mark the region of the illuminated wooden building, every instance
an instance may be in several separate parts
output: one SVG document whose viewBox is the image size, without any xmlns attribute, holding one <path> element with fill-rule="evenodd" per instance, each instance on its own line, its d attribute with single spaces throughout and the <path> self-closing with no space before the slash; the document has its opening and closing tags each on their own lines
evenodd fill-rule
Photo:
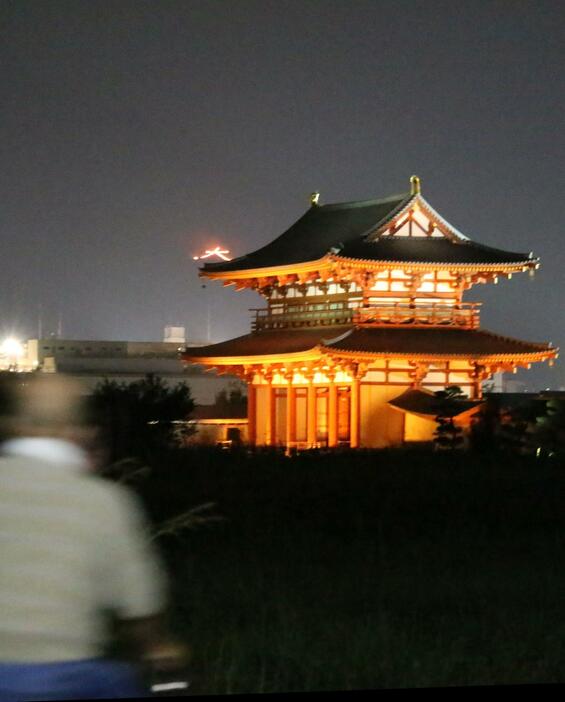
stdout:
<svg viewBox="0 0 565 702">
<path fill-rule="evenodd" d="M 530 343 L 480 329 L 479 303 L 463 302 L 463 294 L 475 284 L 497 282 L 497 278 L 538 269 L 539 260 L 531 255 L 501 250 L 472 242 L 438 214 L 422 196 L 418 177 L 411 177 L 411 192 L 379 200 L 320 205 L 316 192 L 306 213 L 281 236 L 253 253 L 232 260 L 205 264 L 199 274 L 239 289 L 252 288 L 266 300 L 266 308 L 255 310 L 251 334 L 209 346 L 185 349 L 184 360 L 245 378 L 248 386 L 248 435 L 250 443 L 302 448 L 321 446 L 379 447 L 431 439 L 435 425 L 432 414 L 419 410 L 434 391 L 457 384 L 471 400 L 481 399 L 481 384 L 493 374 L 556 358 L 556 349 L 545 343 Z"/>
</svg>

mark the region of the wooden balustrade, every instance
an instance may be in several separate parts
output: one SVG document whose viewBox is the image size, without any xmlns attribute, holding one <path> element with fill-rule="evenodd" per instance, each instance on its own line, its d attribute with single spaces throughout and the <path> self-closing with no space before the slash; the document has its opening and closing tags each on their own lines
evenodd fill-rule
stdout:
<svg viewBox="0 0 565 702">
<path fill-rule="evenodd" d="M 480 319 L 480 303 L 462 303 L 449 305 L 444 303 L 421 303 L 395 302 L 374 304 L 364 307 L 350 308 L 346 302 L 317 303 L 282 306 L 278 308 L 251 309 L 256 314 L 252 324 L 253 331 L 272 329 L 347 324 L 351 323 L 380 326 L 386 325 L 439 326 L 452 326 L 475 329 L 479 327 Z"/>
<path fill-rule="evenodd" d="M 450 305 L 435 303 L 418 303 L 411 305 L 404 303 L 389 303 L 355 309 L 353 320 L 355 324 L 402 325 L 406 324 L 428 326 L 441 326 L 445 325 L 469 328 L 478 328 L 480 321 L 480 303 L 461 303 L 454 305 Z"/>
</svg>

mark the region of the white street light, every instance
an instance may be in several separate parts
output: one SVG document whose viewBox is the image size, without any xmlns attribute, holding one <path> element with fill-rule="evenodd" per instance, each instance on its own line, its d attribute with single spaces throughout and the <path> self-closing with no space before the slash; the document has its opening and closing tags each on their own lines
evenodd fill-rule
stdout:
<svg viewBox="0 0 565 702">
<path fill-rule="evenodd" d="M 24 349 L 22 344 L 16 338 L 10 337 L 3 341 L 0 347 L 0 353 L 5 356 L 9 358 L 13 358 L 17 359 L 22 357 L 24 354 Z"/>
<path fill-rule="evenodd" d="M 9 370 L 18 370 L 18 363 L 24 354 L 25 352 L 22 343 L 13 337 L 9 337 L 4 340 L 0 346 L 0 354 L 5 358 L 5 364 Z"/>
</svg>

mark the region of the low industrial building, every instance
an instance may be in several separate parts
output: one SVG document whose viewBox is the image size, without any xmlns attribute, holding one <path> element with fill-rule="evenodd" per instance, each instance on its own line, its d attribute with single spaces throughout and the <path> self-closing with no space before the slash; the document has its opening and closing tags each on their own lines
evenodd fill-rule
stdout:
<svg viewBox="0 0 565 702">
<path fill-rule="evenodd" d="M 179 351 L 199 344 L 184 341 L 181 346 L 178 341 L 129 341 L 64 339 L 53 337 L 30 339 L 22 345 L 23 353 L 18 360 L 17 370 L 51 373 L 63 373 L 80 379 L 89 393 L 105 380 L 128 383 L 143 379 L 149 374 L 157 375 L 170 387 L 185 382 L 190 388 L 196 405 L 212 405 L 218 393 L 235 387 L 245 389 L 245 384 L 233 375 L 218 376 L 199 367 L 187 367 L 179 358 Z"/>
</svg>

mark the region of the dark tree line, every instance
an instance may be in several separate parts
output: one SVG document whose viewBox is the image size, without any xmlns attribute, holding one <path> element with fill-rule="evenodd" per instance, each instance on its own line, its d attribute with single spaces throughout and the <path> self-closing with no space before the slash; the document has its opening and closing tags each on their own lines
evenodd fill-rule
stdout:
<svg viewBox="0 0 565 702">
<path fill-rule="evenodd" d="M 512 403 L 503 397 L 492 395 L 486 397 L 482 407 L 472 420 L 468 446 L 471 450 L 487 452 L 497 451 L 516 454 L 533 454 L 543 458 L 565 459 L 565 400 L 557 398 L 544 398 L 539 396 L 519 398 Z M 436 449 L 451 450 L 464 448 L 463 430 L 454 419 L 460 409 L 459 404 L 465 398 L 459 387 L 449 387 L 436 393 L 437 414 L 435 418 L 437 425 L 434 438 L 434 445 Z"/>
<path fill-rule="evenodd" d="M 479 450 L 499 450 L 506 453 L 531 454 L 546 458 L 561 460 L 565 459 L 565 400 L 557 398 L 549 398 L 537 397 L 524 400 L 514 405 L 504 406 L 499 398 L 490 395 L 475 419 L 471 434 L 472 446 Z"/>
<path fill-rule="evenodd" d="M 107 380 L 98 385 L 90 399 L 93 420 L 102 429 L 102 440 L 109 454 L 109 461 L 113 462 L 129 458 L 147 459 L 156 453 L 177 443 L 192 430 L 186 423 L 194 409 L 194 401 L 189 387 L 184 383 L 173 386 L 169 386 L 160 378 L 151 374 L 141 380 L 130 383 L 119 383 Z"/>
<path fill-rule="evenodd" d="M 465 397 L 460 388 L 456 386 L 451 386 L 442 391 L 435 392 L 437 411 L 438 413 L 435 419 L 437 427 L 434 433 L 434 444 L 437 449 L 446 450 L 455 450 L 463 447 L 464 440 L 462 427 L 457 424 L 454 419 L 459 410 L 458 406 Z"/>
</svg>

